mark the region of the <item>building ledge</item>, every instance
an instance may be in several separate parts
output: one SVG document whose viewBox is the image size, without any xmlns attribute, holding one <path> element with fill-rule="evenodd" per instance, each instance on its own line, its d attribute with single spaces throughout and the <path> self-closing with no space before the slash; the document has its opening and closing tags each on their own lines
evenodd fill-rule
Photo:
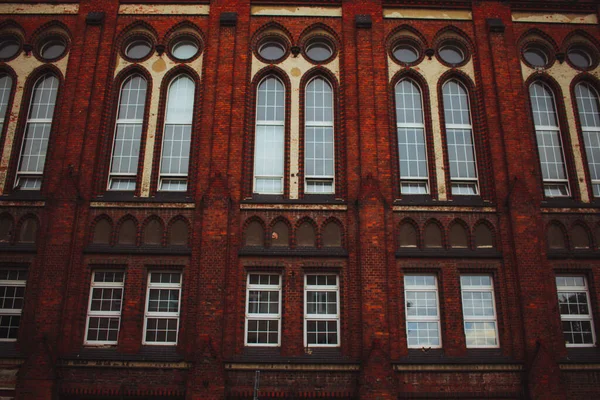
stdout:
<svg viewBox="0 0 600 400">
<path fill-rule="evenodd" d="M 497 259 L 502 258 L 502 253 L 495 249 L 480 249 L 476 250 L 462 249 L 441 249 L 404 249 L 396 251 L 396 258 L 470 258 L 493 259 Z"/>
<path fill-rule="evenodd" d="M 124 245 L 118 245 L 114 246 L 93 244 L 88 246 L 84 249 L 84 253 L 91 254 L 91 253 L 98 254 L 144 254 L 167 255 L 191 255 L 191 249 L 185 246 L 170 246 L 166 247 L 158 246 L 146 246 Z"/>
<path fill-rule="evenodd" d="M 289 256 L 293 257 L 298 256 L 331 257 L 347 257 L 348 253 L 346 249 L 342 248 L 324 248 L 320 249 L 316 248 L 296 248 L 274 247 L 267 248 L 259 247 L 244 247 L 239 250 L 238 255 L 241 256 L 263 256 L 261 257 L 272 256 L 278 257 L 281 256 Z"/>
<path fill-rule="evenodd" d="M 183 356 L 177 353 L 176 347 L 170 346 L 142 346 L 139 352 L 134 354 L 127 354 L 119 352 L 116 347 L 104 348 L 83 347 L 79 352 L 63 357 L 59 360 L 58 365 L 62 367 L 100 367 L 123 368 L 156 368 L 187 369 L 191 367 L 190 363 L 185 361 Z"/>
</svg>

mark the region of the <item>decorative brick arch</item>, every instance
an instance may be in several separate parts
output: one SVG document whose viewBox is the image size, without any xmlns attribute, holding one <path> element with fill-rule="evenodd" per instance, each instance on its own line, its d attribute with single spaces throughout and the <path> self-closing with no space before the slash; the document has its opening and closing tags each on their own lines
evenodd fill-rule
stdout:
<svg viewBox="0 0 600 400">
<path fill-rule="evenodd" d="M 466 236 L 466 249 L 473 249 L 473 243 L 472 234 L 468 225 L 465 221 L 459 218 L 455 218 L 455 219 L 451 221 L 449 225 L 447 230 L 446 235 L 448 239 L 448 247 L 453 248 L 452 245 L 452 228 L 457 225 L 462 227 Z"/>
<path fill-rule="evenodd" d="M 554 227 L 558 228 L 562 235 L 563 240 L 565 245 L 564 249 L 565 251 L 571 248 L 571 245 L 569 241 L 569 235 L 567 230 L 564 224 L 557 220 L 551 220 L 546 226 L 545 233 L 545 237 L 547 244 L 546 248 L 550 250 L 550 243 L 549 239 L 550 229 Z"/>
<path fill-rule="evenodd" d="M 280 222 L 284 223 L 288 230 L 288 247 L 292 247 L 294 231 L 292 225 L 288 219 L 283 216 L 278 216 L 272 220 L 269 224 L 266 233 L 266 237 L 267 241 L 265 243 L 265 247 L 271 247 L 272 237 L 273 230 L 275 225 Z"/>
<path fill-rule="evenodd" d="M 587 239 L 588 247 L 586 247 L 590 250 L 594 248 L 594 242 L 592 233 L 587 223 L 581 220 L 576 220 L 571 226 L 568 233 L 568 243 L 570 244 L 569 249 L 572 250 L 576 250 L 575 246 L 574 233 L 575 229 L 579 228 L 582 229 Z"/>
<path fill-rule="evenodd" d="M 124 223 L 128 221 L 132 221 L 134 223 L 136 232 L 135 246 L 139 246 L 141 241 L 140 226 L 138 221 L 132 214 L 127 214 L 119 219 L 115 227 L 114 231 L 113 243 L 117 245 L 119 244 L 119 235 L 121 230 Z"/>
<path fill-rule="evenodd" d="M 559 51 L 559 47 L 553 37 L 545 32 L 537 28 L 531 28 L 522 34 L 517 41 L 519 50 L 522 52 L 522 50 L 527 44 L 539 41 L 535 36 L 539 36 L 545 41 L 547 45 L 550 45 L 551 49 L 555 53 Z"/>
<path fill-rule="evenodd" d="M 111 217 L 107 214 L 104 213 L 97 216 L 92 220 L 88 234 L 88 238 L 87 243 L 92 244 L 95 233 L 96 226 L 99 222 L 104 221 L 108 222 L 110 226 L 109 241 L 109 245 L 114 245 L 115 233 L 115 226 L 113 221 Z"/>
<path fill-rule="evenodd" d="M 493 224 L 486 219 L 480 219 L 473 225 L 472 236 L 472 244 L 474 249 L 477 249 L 476 236 L 477 229 L 481 226 L 485 226 L 490 232 L 492 239 L 492 248 L 499 248 L 499 239 L 497 236 L 496 230 Z"/>
<path fill-rule="evenodd" d="M 166 233 L 165 224 L 163 220 L 157 215 L 151 215 L 145 219 L 141 225 L 140 236 L 140 244 L 144 244 L 145 235 L 147 226 L 153 221 L 157 221 L 161 227 L 161 232 L 160 245 L 163 246 L 166 244 Z"/>
<path fill-rule="evenodd" d="M 28 213 L 21 216 L 18 221 L 15 228 L 15 232 L 13 242 L 18 243 L 20 240 L 21 230 L 24 224 L 28 220 L 33 220 L 36 225 L 36 237 L 33 244 L 37 244 L 37 240 L 40 234 L 41 224 L 39 217 L 33 213 Z"/>
<path fill-rule="evenodd" d="M 444 226 L 440 222 L 440 221 L 434 218 L 430 218 L 432 219 L 427 220 L 423 227 L 422 233 L 423 241 L 423 249 L 429 249 L 426 246 L 426 236 L 427 228 L 431 225 L 435 225 L 439 230 L 441 238 L 441 249 L 447 249 L 448 245 L 447 236 L 446 238 Z"/>
<path fill-rule="evenodd" d="M 193 233 L 191 224 L 188 218 L 187 218 L 182 215 L 177 215 L 170 219 L 167 225 L 167 228 L 165 232 L 166 238 L 166 246 L 170 245 L 170 238 L 173 226 L 176 222 L 180 221 L 186 224 L 187 230 L 187 246 L 190 247 L 193 237 Z"/>
<path fill-rule="evenodd" d="M 418 249 L 424 247 L 424 240 L 419 226 L 415 220 L 409 217 L 404 217 L 399 223 L 397 227 L 396 240 L 397 241 L 396 245 L 396 249 L 401 249 L 400 237 L 402 226 L 407 225 L 412 226 L 415 231 L 416 237 L 416 248 Z M 443 233 L 442 236 L 443 238 Z"/>
<path fill-rule="evenodd" d="M 267 227 L 263 219 L 256 215 L 250 217 L 245 220 L 242 226 L 241 239 L 242 237 L 242 246 L 246 246 L 246 240 L 247 230 L 250 224 L 255 222 L 259 224 L 263 231 L 263 244 L 266 248 L 267 240 Z"/>
<path fill-rule="evenodd" d="M 317 247 L 321 248 L 324 247 L 323 238 L 323 233 L 325 228 L 330 224 L 334 224 L 338 226 L 340 233 L 341 247 L 344 248 L 346 247 L 346 234 L 344 225 L 338 218 L 334 217 L 329 217 L 322 222 L 319 231 L 318 229 L 317 242 Z"/>
</svg>

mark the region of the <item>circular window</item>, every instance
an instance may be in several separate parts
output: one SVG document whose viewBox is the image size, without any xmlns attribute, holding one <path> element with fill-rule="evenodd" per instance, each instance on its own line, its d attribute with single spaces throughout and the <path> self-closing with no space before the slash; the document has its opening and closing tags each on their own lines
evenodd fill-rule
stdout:
<svg viewBox="0 0 600 400">
<path fill-rule="evenodd" d="M 316 62 L 322 62 L 330 58 L 333 54 L 333 50 L 331 45 L 325 40 L 321 39 L 317 39 L 309 42 L 306 47 L 305 52 L 308 58 Z"/>
<path fill-rule="evenodd" d="M 45 42 L 42 46 L 40 50 L 40 55 L 43 59 L 47 60 L 51 60 L 56 59 L 63 55 L 66 49 L 66 45 L 64 41 L 60 39 L 52 39 Z"/>
<path fill-rule="evenodd" d="M 438 53 L 441 59 L 445 62 L 449 64 L 459 64 L 465 61 L 465 55 L 461 48 L 455 45 L 452 44 L 448 45 L 444 45 L 439 49 Z"/>
<path fill-rule="evenodd" d="M 548 56 L 545 50 L 539 47 L 529 47 L 524 50 L 523 57 L 527 63 L 534 67 L 545 67 L 548 63 Z"/>
<path fill-rule="evenodd" d="M 9 59 L 15 56 L 18 52 L 20 48 L 20 44 L 18 40 L 11 38 L 0 41 L 0 59 Z"/>
<path fill-rule="evenodd" d="M 149 55 L 152 49 L 151 44 L 147 40 L 143 39 L 138 39 L 131 42 L 127 47 L 125 51 L 125 54 L 128 58 L 136 60 L 142 59 Z"/>
<path fill-rule="evenodd" d="M 571 63 L 577 68 L 586 69 L 592 66 L 593 62 L 592 58 L 586 49 L 579 47 L 575 47 L 568 50 L 568 58 Z"/>
<path fill-rule="evenodd" d="M 180 60 L 188 60 L 194 57 L 199 51 L 198 44 L 194 41 L 190 39 L 184 39 L 175 43 L 172 47 L 171 52 L 174 57 Z"/>
<path fill-rule="evenodd" d="M 414 47 L 410 45 L 406 44 L 401 44 L 394 49 L 393 54 L 396 59 L 401 62 L 409 64 L 413 63 L 419 59 L 419 51 Z"/>
<path fill-rule="evenodd" d="M 264 59 L 270 61 L 275 61 L 280 59 L 286 54 L 286 49 L 284 45 L 280 42 L 275 40 L 268 40 L 261 44 L 258 50 L 259 55 Z"/>
</svg>

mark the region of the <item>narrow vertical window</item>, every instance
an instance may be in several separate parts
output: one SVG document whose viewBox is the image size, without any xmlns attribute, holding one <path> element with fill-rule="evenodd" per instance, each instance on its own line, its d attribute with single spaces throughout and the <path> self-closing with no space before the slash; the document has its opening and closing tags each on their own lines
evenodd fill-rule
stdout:
<svg viewBox="0 0 600 400">
<path fill-rule="evenodd" d="M 144 344 L 163 345 L 173 345 L 177 344 L 178 337 L 181 295 L 181 273 L 177 272 L 150 272 L 148 279 L 148 283 L 144 331 Z"/>
<path fill-rule="evenodd" d="M 120 326 L 121 313 L 124 285 L 124 272 L 110 271 L 95 271 L 92 277 L 87 320 L 85 344 L 102 345 L 112 345 L 117 343 Z"/>
<path fill-rule="evenodd" d="M 4 129 L 5 122 L 12 86 L 13 80 L 8 74 L 0 75 L 0 136 Z"/>
<path fill-rule="evenodd" d="M 0 341 L 14 341 L 18 338 L 18 333 L 24 301 L 25 289 L 27 277 L 27 270 L 23 269 L 2 269 L 0 272 Z"/>
<path fill-rule="evenodd" d="M 24 190 L 39 190 L 41 187 L 44 168 L 55 106 L 59 82 L 58 78 L 51 74 L 46 74 L 37 80 L 34 86 L 27 118 L 24 137 L 21 148 L 15 186 Z"/>
<path fill-rule="evenodd" d="M 580 121 L 588 163 L 593 192 L 594 197 L 600 197 L 600 115 L 599 96 L 597 91 L 588 83 L 580 83 L 575 86 L 575 91 Z"/>
<path fill-rule="evenodd" d="M 147 84 L 146 79 L 139 75 L 133 75 L 126 79 L 121 88 L 112 154 L 108 190 L 134 191 L 136 187 L 136 181 L 145 105 Z"/>
<path fill-rule="evenodd" d="M 499 347 L 494 294 L 492 280 L 491 276 L 485 275 L 466 275 L 461 277 L 462 309 L 463 307 L 464 328 L 467 348 Z"/>
<path fill-rule="evenodd" d="M 254 192 L 264 194 L 283 194 L 284 159 L 284 130 L 285 122 L 284 113 L 285 93 L 283 84 L 276 77 L 268 77 L 259 84 L 257 99 L 256 128 L 254 164 Z"/>
<path fill-rule="evenodd" d="M 541 82 L 534 82 L 529 89 L 538 149 L 543 180 L 544 192 L 545 196 L 550 197 L 562 197 L 569 196 L 569 189 L 560 130 L 557 116 L 554 95 L 550 88 L 545 84 Z"/>
<path fill-rule="evenodd" d="M 340 345 L 340 313 L 339 290 L 339 277 L 336 275 L 305 275 L 305 316 L 304 320 L 305 332 L 305 346 L 309 347 L 316 346 L 325 346 L 334 347 Z"/>
<path fill-rule="evenodd" d="M 556 279 L 559 307 L 561 316 L 562 326 L 565 342 L 567 347 L 583 347 L 594 346 L 596 342 L 593 321 L 593 316 L 590 304 L 589 289 L 585 277 L 581 276 L 557 276 Z"/>
<path fill-rule="evenodd" d="M 427 157 L 423 113 L 422 96 L 419 88 L 412 80 L 402 79 L 396 86 L 395 91 L 399 166 L 401 195 L 418 194 L 429 194 Z"/>
<path fill-rule="evenodd" d="M 247 284 L 246 322 L 245 327 L 246 332 L 245 339 L 245 344 L 249 346 L 280 346 L 281 300 L 281 276 L 277 274 L 249 274 Z"/>
<path fill-rule="evenodd" d="M 457 81 L 452 80 L 443 85 L 443 100 L 448 154 L 450 171 L 451 187 L 451 193 L 454 195 L 478 195 L 478 189 L 477 172 L 469 100 L 469 96 L 465 87 Z"/>
<path fill-rule="evenodd" d="M 180 75 L 171 82 L 168 93 L 167 106 L 163 138 L 159 188 L 163 191 L 187 191 L 187 185 L 191 135 L 195 85 L 193 80 L 185 75 Z"/>
<path fill-rule="evenodd" d="M 405 295 L 405 301 L 407 340 L 409 348 L 417 348 L 428 347 L 437 348 L 441 347 L 440 330 L 440 320 L 437 281 L 435 275 L 407 275 L 404 277 Z"/>
<path fill-rule="evenodd" d="M 334 144 L 333 93 L 331 85 L 325 80 L 321 78 L 315 78 L 310 81 L 306 87 L 305 118 L 305 193 L 334 193 L 334 163 Z"/>
</svg>

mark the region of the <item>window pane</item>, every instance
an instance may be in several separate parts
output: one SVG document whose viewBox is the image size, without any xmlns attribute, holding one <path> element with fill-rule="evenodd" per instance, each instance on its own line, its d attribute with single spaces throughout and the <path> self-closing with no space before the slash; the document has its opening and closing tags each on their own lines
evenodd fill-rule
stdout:
<svg viewBox="0 0 600 400">
<path fill-rule="evenodd" d="M 12 87 L 12 78 L 8 75 L 2 75 L 0 78 L 0 135 L 3 130 L 8 104 L 10 98 L 10 94 Z"/>
<path fill-rule="evenodd" d="M 590 176 L 592 182 L 593 194 L 596 197 L 600 197 L 600 113 L 599 98 L 598 94 L 592 86 L 586 83 L 580 83 L 576 85 L 575 91 L 578 109 L 586 153 Z"/>
</svg>

